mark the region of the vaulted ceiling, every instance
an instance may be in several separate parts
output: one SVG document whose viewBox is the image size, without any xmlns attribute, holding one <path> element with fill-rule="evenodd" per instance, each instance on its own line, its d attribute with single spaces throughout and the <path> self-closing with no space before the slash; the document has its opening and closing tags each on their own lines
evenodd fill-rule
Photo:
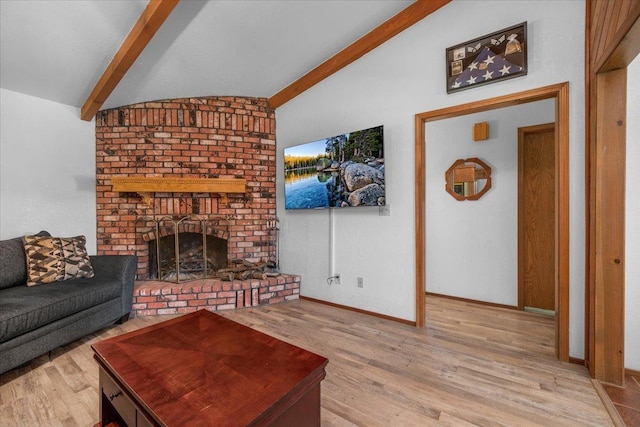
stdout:
<svg viewBox="0 0 640 427">
<path fill-rule="evenodd" d="M 272 96 L 413 3 L 407 0 L 213 0 L 209 1 L 181 0 L 101 107 L 105 109 L 150 100 L 192 96 L 233 95 L 268 97 Z M 83 104 L 147 5 L 147 0 L 0 0 L 0 87 L 81 108 Z"/>
</svg>

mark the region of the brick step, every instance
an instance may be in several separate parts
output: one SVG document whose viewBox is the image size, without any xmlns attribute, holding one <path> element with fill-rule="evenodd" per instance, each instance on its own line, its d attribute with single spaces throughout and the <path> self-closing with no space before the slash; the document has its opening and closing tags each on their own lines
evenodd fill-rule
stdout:
<svg viewBox="0 0 640 427">
<path fill-rule="evenodd" d="M 202 279 L 186 281 L 178 284 L 173 282 L 155 281 L 137 281 L 134 285 L 132 316 L 162 315 L 171 314 L 184 314 L 203 309 L 215 311 L 270 304 L 291 300 L 298 299 L 300 290 L 300 276 L 294 275 L 283 274 L 265 279 L 256 279 L 225 281 L 218 279 Z"/>
</svg>

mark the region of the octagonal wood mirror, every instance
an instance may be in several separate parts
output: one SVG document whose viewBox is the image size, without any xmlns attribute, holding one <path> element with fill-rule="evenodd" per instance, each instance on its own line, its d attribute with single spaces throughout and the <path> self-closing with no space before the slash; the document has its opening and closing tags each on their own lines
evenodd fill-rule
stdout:
<svg viewBox="0 0 640 427">
<path fill-rule="evenodd" d="M 485 194 L 491 187 L 491 168 L 485 163 L 477 158 L 470 158 L 466 159 L 457 159 L 445 173 L 445 188 L 448 193 L 458 201 L 471 200 L 477 200 Z"/>
</svg>

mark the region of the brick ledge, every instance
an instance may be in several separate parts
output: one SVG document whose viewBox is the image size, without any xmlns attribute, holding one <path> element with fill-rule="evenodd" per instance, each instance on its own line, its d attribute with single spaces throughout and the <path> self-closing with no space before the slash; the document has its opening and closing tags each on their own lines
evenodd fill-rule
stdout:
<svg viewBox="0 0 640 427">
<path fill-rule="evenodd" d="M 184 314 L 203 309 L 214 311 L 278 303 L 284 301 L 298 299 L 300 290 L 300 276 L 285 274 L 261 280 L 255 279 L 228 281 L 223 281 L 219 279 L 203 279 L 177 283 L 158 281 L 136 281 L 134 285 L 132 316 L 162 315 L 171 314 Z"/>
</svg>

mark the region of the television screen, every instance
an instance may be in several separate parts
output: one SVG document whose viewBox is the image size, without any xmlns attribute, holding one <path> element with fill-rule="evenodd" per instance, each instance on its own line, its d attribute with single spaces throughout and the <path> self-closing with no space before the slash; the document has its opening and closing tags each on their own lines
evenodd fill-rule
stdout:
<svg viewBox="0 0 640 427">
<path fill-rule="evenodd" d="M 385 205 L 385 178 L 383 125 L 289 147 L 284 149 L 285 193 L 285 209 L 295 209 L 338 208 Z"/>
</svg>

